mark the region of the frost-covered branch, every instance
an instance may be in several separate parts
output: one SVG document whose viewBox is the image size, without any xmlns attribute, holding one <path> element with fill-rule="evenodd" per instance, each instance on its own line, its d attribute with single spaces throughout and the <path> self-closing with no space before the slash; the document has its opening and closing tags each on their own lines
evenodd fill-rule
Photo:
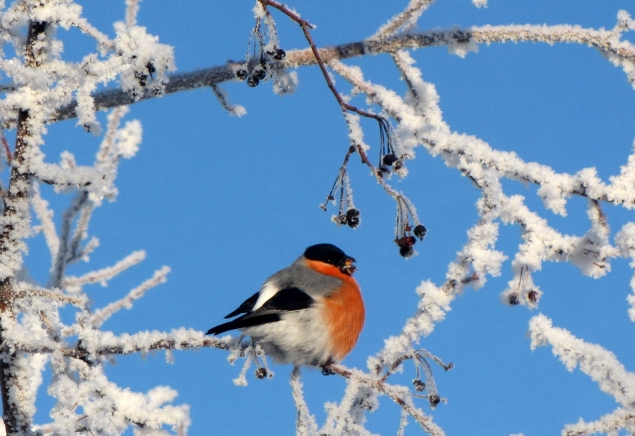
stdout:
<svg viewBox="0 0 635 436">
<path fill-rule="evenodd" d="M 98 356 L 119 355 L 138 353 L 145 354 L 157 350 L 176 350 L 210 348 L 215 348 L 223 350 L 232 350 L 236 348 L 235 342 L 231 337 L 218 338 L 205 336 L 203 332 L 190 329 L 180 328 L 167 333 L 155 331 L 140 332 L 132 335 L 128 334 L 116 335 L 111 332 L 101 332 L 97 331 L 85 332 L 83 337 L 85 349 L 89 354 Z M 76 356 L 76 350 L 67 349 L 65 355 Z M 248 347 L 239 344 L 238 348 L 243 352 Z"/>
<path fill-rule="evenodd" d="M 626 40 L 621 40 L 613 31 L 599 30 L 567 25 L 516 25 L 512 26 L 487 26 L 401 34 L 382 38 L 376 38 L 317 49 L 321 60 L 326 64 L 334 60 L 341 60 L 381 53 L 392 53 L 405 49 L 416 49 L 435 46 L 447 46 L 452 52 L 462 55 L 475 50 L 478 44 L 487 44 L 511 42 L 542 42 L 552 45 L 558 43 L 573 43 L 585 45 L 598 49 L 612 61 L 624 68 L 630 81 L 635 81 L 635 46 Z M 211 87 L 227 81 L 236 80 L 236 71 L 243 62 L 230 62 L 226 65 L 210 67 L 196 71 L 172 75 L 163 92 L 169 94 L 204 87 Z M 93 95 L 94 107 L 97 111 L 130 104 L 155 97 L 150 91 L 134 97 L 124 90 L 113 89 Z M 285 69 L 318 64 L 314 52 L 309 49 L 287 51 L 285 59 L 280 62 L 280 67 Z M 54 122 L 76 117 L 77 102 L 74 102 L 59 109 L 49 122 Z M 394 32 L 396 27 L 391 25 L 385 32 Z M 397 20 L 398 26 L 403 26 L 406 21 Z M 418 2 L 413 3 L 429 3 L 424 1 Z"/>
<path fill-rule="evenodd" d="M 165 266 L 154 273 L 153 277 L 143 282 L 143 283 L 132 290 L 123 298 L 108 305 L 101 309 L 97 309 L 89 319 L 89 323 L 98 329 L 103 323 L 120 310 L 124 308 L 131 309 L 134 301 L 143 297 L 147 291 L 167 281 L 167 275 L 170 271 L 169 267 Z"/>
<path fill-rule="evenodd" d="M 109 280 L 144 260 L 146 255 L 144 250 L 140 250 L 132 253 L 114 265 L 113 266 L 90 272 L 79 277 L 66 276 L 62 282 L 62 286 L 65 288 L 70 288 L 80 286 L 87 284 L 99 283 L 105 285 Z"/>
<path fill-rule="evenodd" d="M 565 329 L 552 326 L 552 321 L 542 314 L 534 316 L 530 321 L 529 330 L 532 350 L 540 346 L 550 345 L 554 354 L 558 357 L 568 370 L 572 371 L 577 367 L 595 381 L 603 392 L 614 397 L 616 401 L 626 408 L 635 410 L 635 373 L 627 371 L 614 354 L 599 345 L 588 343 L 575 337 Z"/>
<path fill-rule="evenodd" d="M 299 368 L 295 367 L 291 373 L 290 382 L 292 390 L 292 394 L 297 412 L 296 427 L 296 435 L 301 436 L 310 436 L 319 434 L 317 424 L 314 416 L 310 412 L 304 396 L 302 387 L 303 387 L 300 377 L 301 373 Z"/>
<path fill-rule="evenodd" d="M 34 211 L 40 222 L 40 228 L 43 233 L 48 246 L 51 258 L 55 258 L 59 250 L 60 241 L 56 231 L 53 219 L 53 212 L 49 207 L 49 203 L 42 198 L 40 191 L 39 184 L 34 183 L 33 187 L 34 193 L 32 201 Z"/>
<path fill-rule="evenodd" d="M 381 380 L 368 375 L 360 371 L 349 369 L 341 365 L 331 365 L 329 368 L 335 373 L 349 379 L 349 387 L 355 389 L 359 389 L 358 385 L 366 386 L 376 392 L 386 395 L 417 421 L 422 428 L 430 435 L 443 435 L 446 433 L 438 426 L 432 422 L 432 418 L 414 405 L 412 401 L 412 396 L 407 388 L 395 385 L 391 385 Z M 345 411 L 344 416 L 350 415 L 352 411 Z M 358 407 L 364 407 L 364 403 L 356 405 Z M 354 397 L 356 399 L 357 393 Z"/>
<path fill-rule="evenodd" d="M 26 246 L 23 240 L 30 232 L 29 200 L 30 178 L 29 153 L 37 146 L 41 119 L 38 123 L 37 115 L 29 113 L 29 108 L 22 106 L 18 112 L 17 132 L 15 149 L 13 157 L 8 191 L 4 198 L 5 206 L 0 222 L 1 231 L 0 236 L 0 384 L 2 398 L 3 418 L 7 434 L 29 434 L 34 410 L 32 399 L 27 394 L 28 390 L 21 372 L 15 370 L 14 366 L 20 366 L 22 360 L 18 354 L 7 346 L 7 335 L 15 321 L 13 307 L 14 290 L 11 279 L 22 264 L 22 254 Z M 30 20 L 24 53 L 25 68 L 36 69 L 41 63 L 46 52 L 37 42 L 46 33 L 47 23 Z"/>
<path fill-rule="evenodd" d="M 618 409 L 613 412 L 604 416 L 597 420 L 592 422 L 585 422 L 581 419 L 577 424 L 569 424 L 565 426 L 562 432 L 563 436 L 576 436 L 600 434 L 618 434 L 619 430 L 624 429 L 631 433 L 635 432 L 635 411 L 628 409 Z"/>
</svg>

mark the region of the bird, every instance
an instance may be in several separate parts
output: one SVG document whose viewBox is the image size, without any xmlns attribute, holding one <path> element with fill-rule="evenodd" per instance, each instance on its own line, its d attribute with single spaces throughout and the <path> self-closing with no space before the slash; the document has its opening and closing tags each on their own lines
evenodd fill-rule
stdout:
<svg viewBox="0 0 635 436">
<path fill-rule="evenodd" d="M 302 366 L 321 367 L 326 375 L 330 373 L 328 367 L 332 364 L 341 362 L 355 347 L 365 321 L 365 310 L 360 287 L 352 275 L 356 270 L 355 259 L 334 245 L 324 243 L 309 246 L 300 257 L 289 266 L 274 274 L 265 281 L 260 290 L 247 299 L 235 310 L 227 315 L 225 319 L 239 317 L 209 329 L 206 334 L 214 336 L 237 328 L 243 334 L 251 337 L 254 344 L 259 344 L 276 363 Z"/>
</svg>

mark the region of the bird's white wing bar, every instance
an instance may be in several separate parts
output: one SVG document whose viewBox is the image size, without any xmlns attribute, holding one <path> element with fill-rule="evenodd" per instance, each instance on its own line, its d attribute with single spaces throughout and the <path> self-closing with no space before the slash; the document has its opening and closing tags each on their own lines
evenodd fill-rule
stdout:
<svg viewBox="0 0 635 436">
<path fill-rule="evenodd" d="M 269 299 L 279 292 L 280 288 L 274 281 L 267 281 L 263 286 L 261 290 L 258 298 L 251 310 L 252 312 L 258 309 L 264 305 Z"/>
</svg>

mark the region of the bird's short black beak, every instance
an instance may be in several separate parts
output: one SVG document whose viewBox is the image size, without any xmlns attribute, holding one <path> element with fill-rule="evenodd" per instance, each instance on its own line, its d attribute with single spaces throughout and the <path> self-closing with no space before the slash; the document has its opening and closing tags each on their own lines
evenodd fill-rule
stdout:
<svg viewBox="0 0 635 436">
<path fill-rule="evenodd" d="M 350 275 L 352 275 L 357 269 L 353 262 L 357 262 L 354 258 L 350 257 L 346 257 L 340 262 L 339 267 L 340 271 L 345 274 Z"/>
</svg>

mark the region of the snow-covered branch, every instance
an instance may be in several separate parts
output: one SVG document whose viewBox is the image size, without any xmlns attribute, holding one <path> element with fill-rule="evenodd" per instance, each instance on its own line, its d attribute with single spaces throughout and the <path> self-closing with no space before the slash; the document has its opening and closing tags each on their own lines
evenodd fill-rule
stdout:
<svg viewBox="0 0 635 436">
<path fill-rule="evenodd" d="M 512 42 L 542 42 L 552 45 L 558 43 L 574 43 L 596 48 L 613 62 L 623 68 L 630 82 L 635 82 L 635 46 L 612 31 L 591 29 L 567 25 L 530 25 L 488 26 L 399 34 L 387 37 L 380 37 L 384 34 L 389 34 L 408 23 L 400 18 L 368 40 L 317 49 L 324 63 L 375 54 L 392 53 L 405 49 L 415 49 L 437 46 L 447 46 L 451 52 L 463 56 L 469 52 L 477 50 L 478 44 L 488 44 Z M 216 66 L 196 71 L 171 75 L 163 90 L 164 95 L 204 87 L 212 87 L 227 81 L 236 80 L 236 72 L 243 62 L 230 62 L 223 66 Z M 130 104 L 155 97 L 150 91 L 133 97 L 125 90 L 113 89 L 92 95 L 95 110 L 102 110 Z M 286 69 L 318 64 L 311 48 L 288 51 L 284 60 L 280 62 L 280 68 Z M 54 122 L 76 117 L 77 101 L 59 109 L 49 122 Z M 422 4 L 415 9 L 421 12 L 428 1 L 412 1 Z"/>
<path fill-rule="evenodd" d="M 614 354 L 598 345 L 589 343 L 577 338 L 565 329 L 554 327 L 550 319 L 541 314 L 535 316 L 530 320 L 529 329 L 532 350 L 540 346 L 550 345 L 554 354 L 558 357 L 568 370 L 572 371 L 577 367 L 595 381 L 603 392 L 614 397 L 616 401 L 624 407 L 632 410 L 635 409 L 635 373 L 627 371 Z"/>
</svg>

